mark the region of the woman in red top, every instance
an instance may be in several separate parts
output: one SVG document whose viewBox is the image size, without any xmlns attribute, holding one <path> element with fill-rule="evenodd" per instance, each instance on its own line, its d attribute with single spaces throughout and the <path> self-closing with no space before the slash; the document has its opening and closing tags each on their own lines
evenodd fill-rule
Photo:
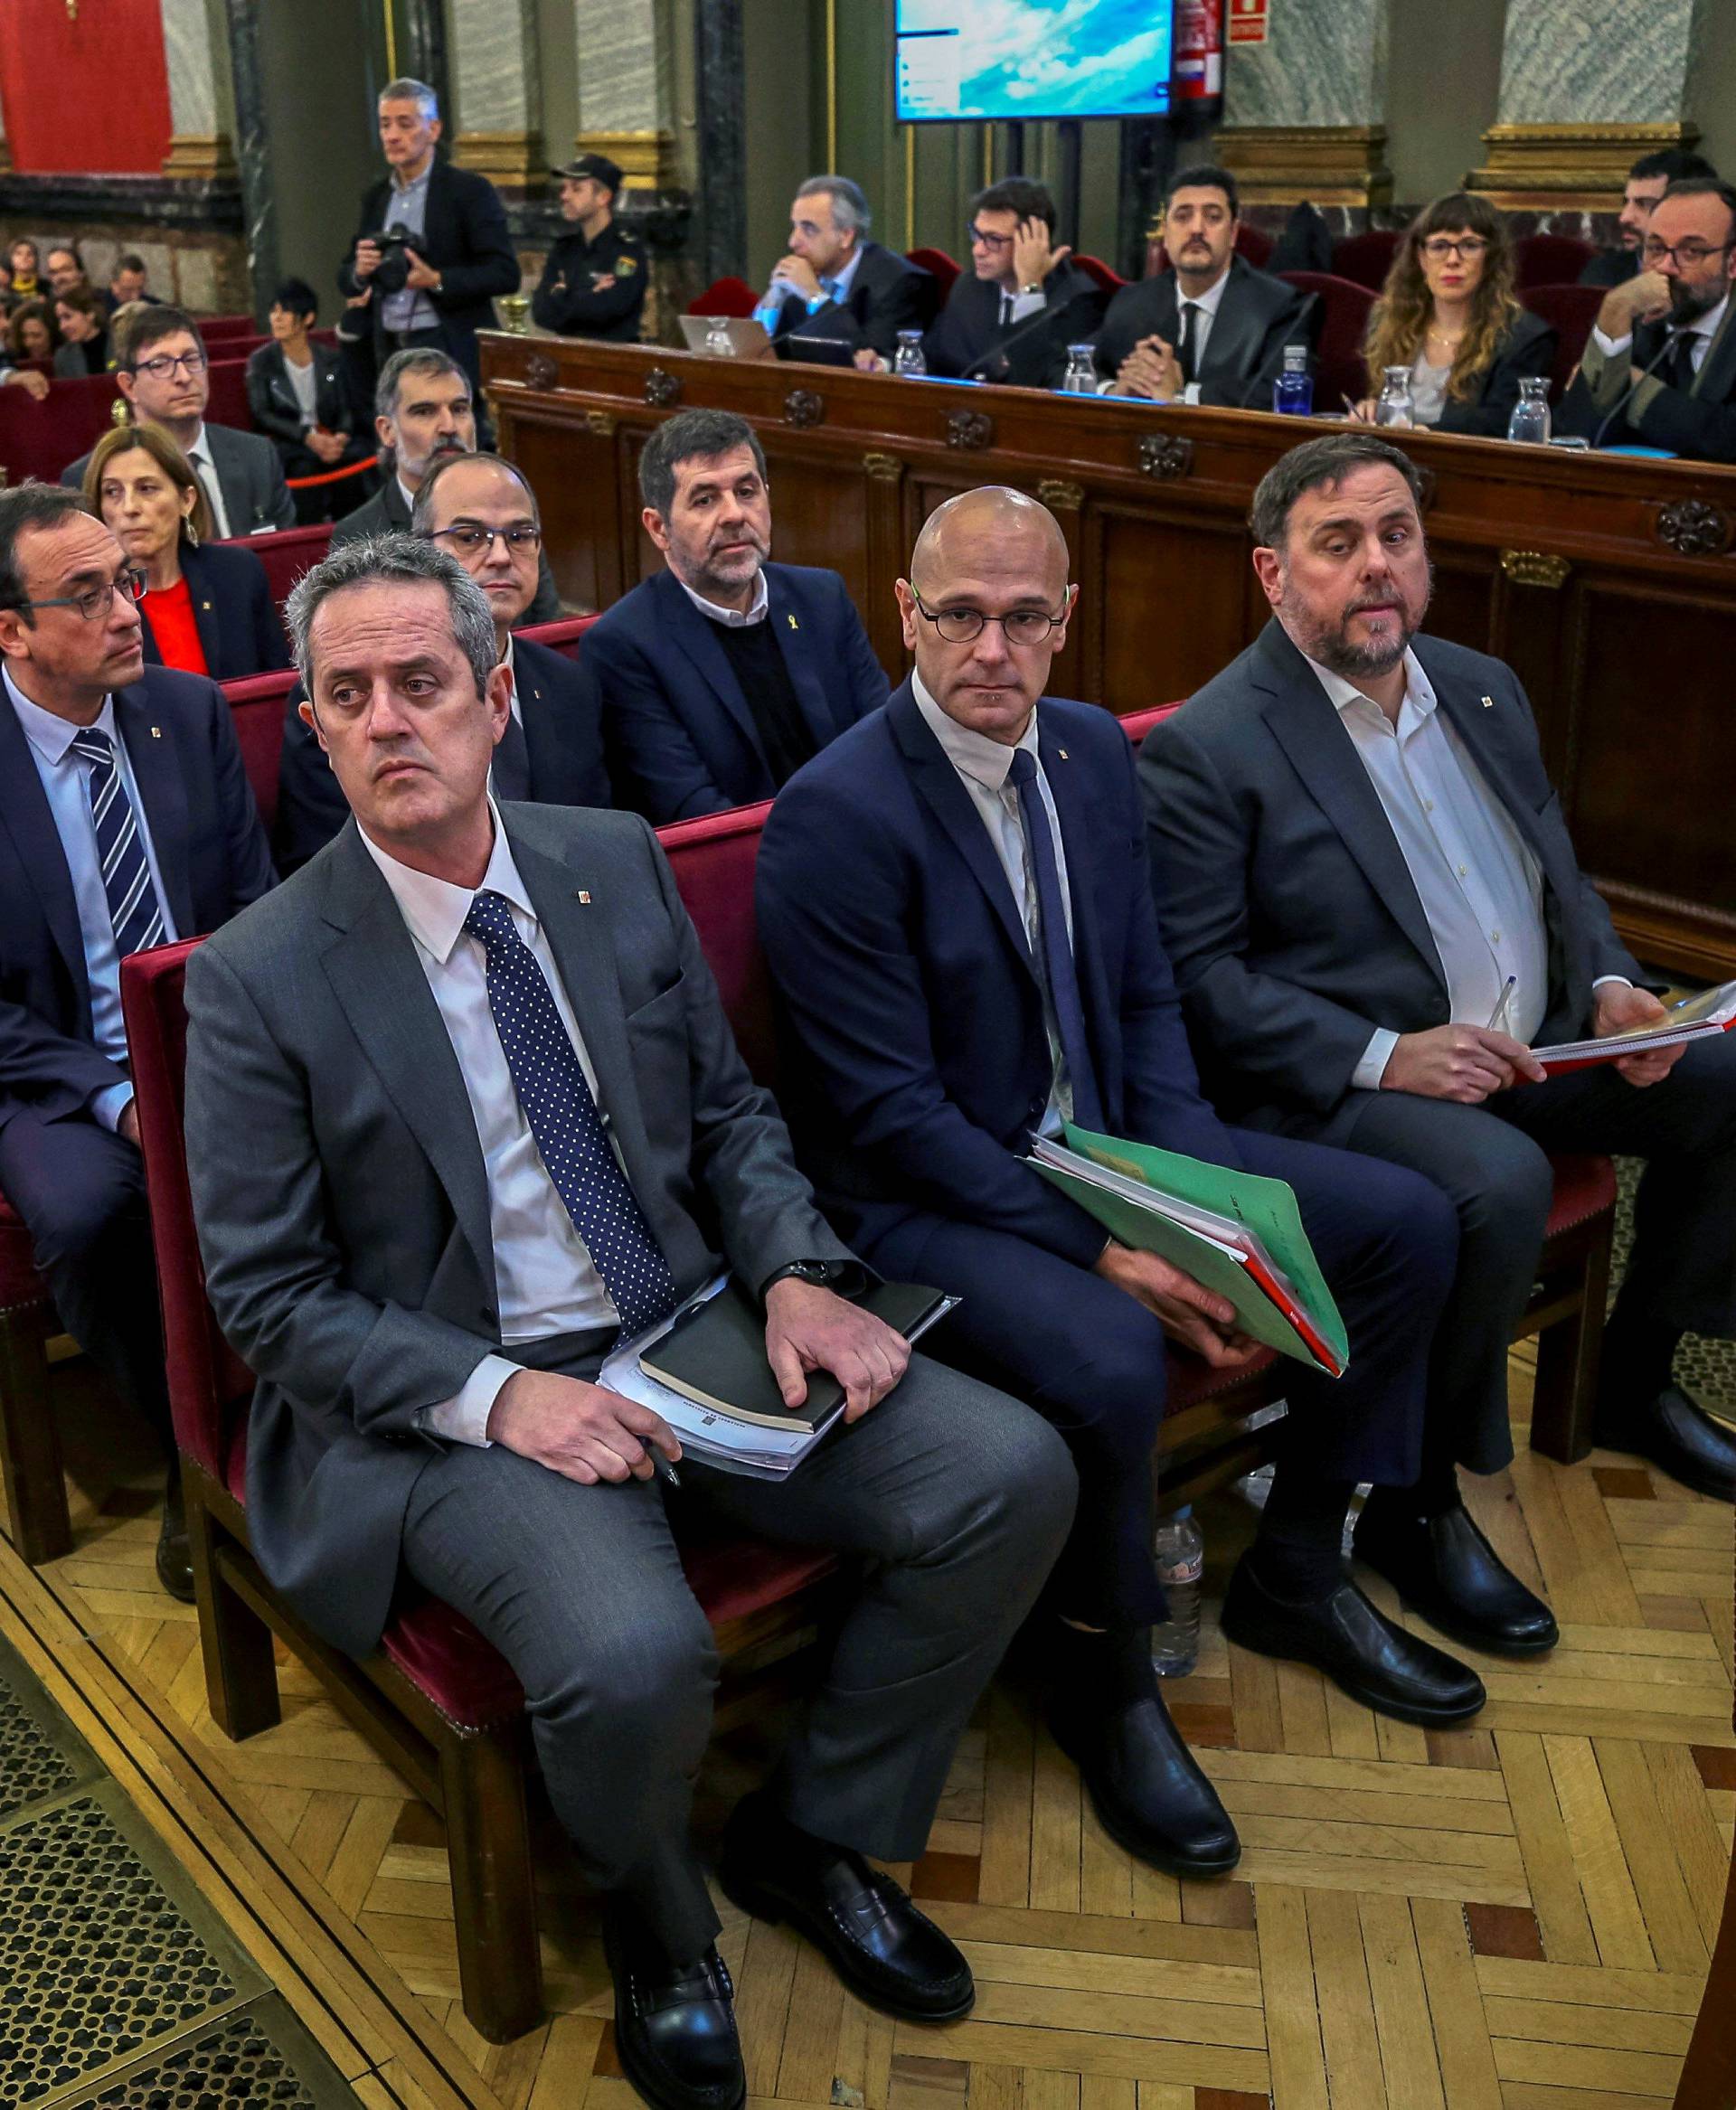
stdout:
<svg viewBox="0 0 1736 2110">
<path fill-rule="evenodd" d="M 146 598 L 141 605 L 146 660 L 225 682 L 288 666 L 287 644 L 262 565 L 251 551 L 238 544 L 210 544 L 210 508 L 187 458 L 166 431 L 152 423 L 113 429 L 94 447 L 82 479 L 85 496 L 146 577 Z"/>
</svg>

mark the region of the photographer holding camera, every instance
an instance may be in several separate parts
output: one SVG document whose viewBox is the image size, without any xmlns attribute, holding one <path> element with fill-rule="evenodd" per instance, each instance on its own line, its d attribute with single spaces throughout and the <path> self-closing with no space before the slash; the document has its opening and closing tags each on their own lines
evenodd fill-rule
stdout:
<svg viewBox="0 0 1736 2110">
<path fill-rule="evenodd" d="M 480 376 L 476 332 L 495 324 L 493 297 L 518 290 L 521 275 L 500 198 L 487 178 L 439 160 L 434 150 L 442 130 L 434 92 L 420 81 L 404 79 L 390 82 L 378 99 L 379 132 L 390 174 L 371 188 L 363 200 L 358 234 L 338 274 L 339 289 L 354 303 L 352 316 L 370 318 L 375 371 L 397 351 L 420 344 L 439 347 L 458 362 L 479 392 Z"/>
</svg>

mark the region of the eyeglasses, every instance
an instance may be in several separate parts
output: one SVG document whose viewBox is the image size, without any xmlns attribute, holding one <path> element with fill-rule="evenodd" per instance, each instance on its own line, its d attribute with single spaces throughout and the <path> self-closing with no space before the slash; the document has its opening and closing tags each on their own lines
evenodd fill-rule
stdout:
<svg viewBox="0 0 1736 2110">
<path fill-rule="evenodd" d="M 995 250 L 1011 247 L 1015 240 L 1012 234 L 992 234 L 973 224 L 967 227 L 967 240 L 970 246 Z"/>
<path fill-rule="evenodd" d="M 1667 258 L 1679 268 L 1692 268 L 1714 255 L 1722 254 L 1736 245 L 1736 240 L 1715 245 L 1700 240 L 1690 240 L 1672 246 L 1649 236 L 1642 242 L 1640 254 L 1647 268 L 1655 268 Z"/>
<path fill-rule="evenodd" d="M 193 352 L 184 355 L 161 355 L 137 363 L 133 370 L 137 373 L 145 373 L 158 381 L 167 380 L 180 368 L 191 377 L 203 373 L 208 362 L 203 353 Z"/>
<path fill-rule="evenodd" d="M 147 589 L 146 574 L 141 570 L 130 569 L 122 572 L 112 581 L 88 589 L 76 595 L 29 600 L 22 606 L 37 610 L 62 606 L 75 609 L 80 617 L 87 622 L 106 618 L 114 596 L 137 604 L 145 598 Z"/>
<path fill-rule="evenodd" d="M 429 539 L 447 539 L 457 552 L 467 556 L 481 551 L 490 551 L 497 536 L 510 554 L 534 553 L 540 547 L 542 536 L 539 526 L 520 525 L 506 529 L 494 529 L 473 523 L 461 523 L 438 531 L 430 531 Z"/>
<path fill-rule="evenodd" d="M 1482 256 L 1491 245 L 1486 239 L 1474 236 L 1458 238 L 1434 237 L 1427 240 L 1420 244 L 1422 253 L 1434 261 L 1443 261 L 1452 256 L 1469 260 Z"/>
<path fill-rule="evenodd" d="M 1029 647 L 1042 645 L 1052 631 L 1065 624 L 1069 610 L 1065 608 L 1060 616 L 1051 616 L 1039 610 L 1021 609 L 1003 617 L 991 616 L 968 607 L 930 612 L 912 589 L 911 597 L 918 612 L 934 626 L 941 640 L 958 645 L 975 640 L 988 623 L 999 623 L 1009 645 Z"/>
</svg>

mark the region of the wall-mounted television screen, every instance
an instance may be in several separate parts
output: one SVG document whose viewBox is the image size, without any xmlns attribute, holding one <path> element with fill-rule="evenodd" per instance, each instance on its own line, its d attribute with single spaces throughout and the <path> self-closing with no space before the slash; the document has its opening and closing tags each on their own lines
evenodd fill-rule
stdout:
<svg viewBox="0 0 1736 2110">
<path fill-rule="evenodd" d="M 1076 118 L 1166 115 L 1170 109 L 1174 0 L 897 0 L 895 39 L 895 115 L 900 122 Z"/>
</svg>

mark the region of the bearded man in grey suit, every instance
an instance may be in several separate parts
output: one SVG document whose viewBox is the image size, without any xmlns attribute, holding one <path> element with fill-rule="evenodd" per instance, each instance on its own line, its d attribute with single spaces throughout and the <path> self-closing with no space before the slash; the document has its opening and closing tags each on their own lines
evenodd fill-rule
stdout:
<svg viewBox="0 0 1736 2110">
<path fill-rule="evenodd" d="M 187 1131 L 193 1197 L 212 1307 L 259 1380 L 249 1432 L 249 1522 L 266 1572 L 321 1634 L 354 1653 L 377 1641 L 400 1572 L 467 1614 L 524 1682 L 544 1778 L 590 1880 L 609 1894 L 606 1925 L 623 2063 L 642 2094 L 666 2110 L 733 2110 L 745 2090 L 716 1916 L 687 1832 L 692 1785 L 708 1735 L 716 1652 L 675 1558 L 668 1512 L 700 1504 L 738 1527 L 859 1558 L 863 1577 L 773 1785 L 739 1807 L 723 1842 L 722 1881 L 740 1906 L 800 1926 L 862 1996 L 908 2020 L 964 2013 L 974 1993 L 965 1958 L 863 1855 L 896 1860 L 920 1853 L 960 1729 L 1069 1529 L 1075 1482 L 1060 1439 L 1024 1406 L 916 1357 L 891 1330 L 836 1293 L 862 1271 L 816 1212 L 772 1099 L 749 1079 L 653 831 L 632 815 L 493 803 L 487 769 L 511 707 L 486 598 L 459 565 L 425 542 L 391 535 L 338 551 L 297 586 L 288 616 L 311 716 L 353 816 L 259 916 L 244 918 L 190 959 Z M 667 1492 L 677 1441 L 659 1416 L 596 1384 L 604 1354 L 727 1267 L 765 1305 L 767 1359 L 792 1405 L 817 1370 L 844 1383 L 847 1425 L 780 1484 L 683 1465 L 680 1490 Z"/>
</svg>

